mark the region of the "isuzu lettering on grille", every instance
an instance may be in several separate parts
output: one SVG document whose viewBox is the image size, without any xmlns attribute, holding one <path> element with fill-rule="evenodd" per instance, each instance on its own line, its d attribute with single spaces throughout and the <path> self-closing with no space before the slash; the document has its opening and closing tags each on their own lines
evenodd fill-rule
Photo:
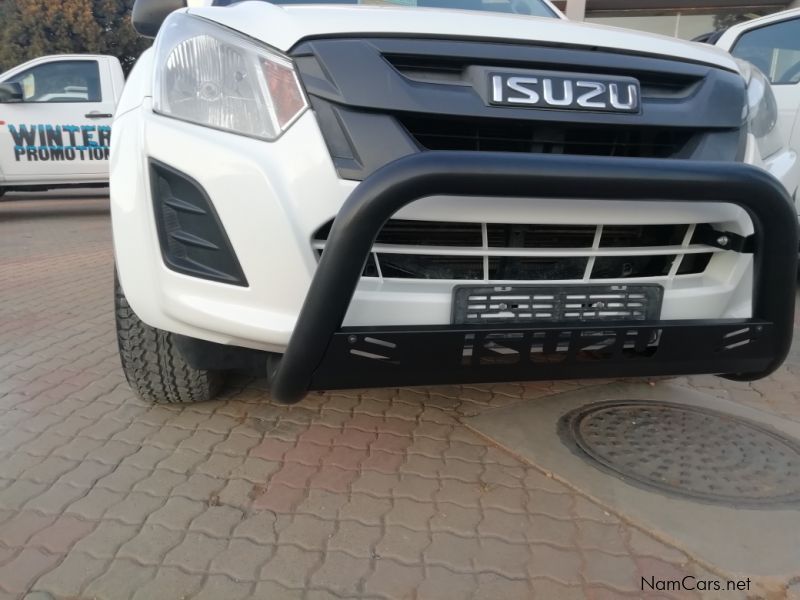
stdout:
<svg viewBox="0 0 800 600">
<path fill-rule="evenodd" d="M 590 111 L 636 113 L 640 111 L 640 86 L 636 79 L 624 77 L 604 77 L 593 75 L 572 74 L 566 75 L 547 72 L 512 72 L 504 73 L 494 72 L 489 74 L 490 92 L 490 103 L 495 105 Z"/>
</svg>

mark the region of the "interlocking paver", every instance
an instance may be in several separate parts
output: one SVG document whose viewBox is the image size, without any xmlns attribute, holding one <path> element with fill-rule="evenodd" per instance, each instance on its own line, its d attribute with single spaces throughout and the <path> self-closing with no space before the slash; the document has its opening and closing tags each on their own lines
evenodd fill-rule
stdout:
<svg viewBox="0 0 800 600">
<path fill-rule="evenodd" d="M 290 588 L 299 589 L 306 587 L 311 576 L 323 559 L 323 552 L 309 551 L 290 545 L 283 545 L 276 548 L 271 558 L 264 566 L 260 574 L 260 579 L 274 581 Z"/>
<path fill-rule="evenodd" d="M 253 586 L 248 582 L 238 582 L 226 576 L 218 575 L 210 575 L 205 581 L 201 589 L 193 598 L 193 600 L 243 600 L 250 597 Z M 264 594 L 255 596 L 266 599 L 273 598 L 283 598 L 286 596 L 280 595 L 276 595 Z"/>
<path fill-rule="evenodd" d="M 40 578 L 35 585 L 36 590 L 46 592 L 56 597 L 79 597 L 82 589 L 91 581 L 95 579 L 105 572 L 109 561 L 104 559 L 100 559 L 77 552 L 68 555 L 60 565 Z"/>
<path fill-rule="evenodd" d="M 7 592 L 20 594 L 26 592 L 38 577 L 52 569 L 57 565 L 61 556 L 47 553 L 35 548 L 25 548 L 14 558 L 0 567 L 0 588 Z"/>
<path fill-rule="evenodd" d="M 576 552 L 543 544 L 534 544 L 529 547 L 530 559 L 527 563 L 527 573 L 532 578 L 548 578 L 567 585 L 581 585 L 582 557 Z"/>
<path fill-rule="evenodd" d="M 533 594 L 530 586 L 527 581 L 510 579 L 494 574 L 480 573 L 477 578 L 478 583 L 471 600 L 496 600 L 501 597 L 504 600 L 527 600 L 531 598 Z M 541 596 L 544 598 L 557 598 L 561 600 L 561 596 Z"/>
<path fill-rule="evenodd" d="M 390 598 L 412 598 L 416 589 L 426 577 L 422 566 L 409 566 L 390 559 L 382 559 L 375 562 L 373 570 L 367 578 L 364 587 L 367 593 Z"/>
<path fill-rule="evenodd" d="M 460 422 L 464 416 L 601 382 L 558 382 L 353 391 L 311 395 L 302 405 L 286 407 L 270 402 L 265 381 L 234 377 L 220 401 L 200 406 L 147 406 L 132 395 L 119 368 L 110 298 L 113 270 L 106 201 L 73 199 L 68 201 L 6 201 L 0 204 L 0 466 L 0 597 L 22 597 L 29 591 L 52 599 L 219 598 L 327 599 L 338 595 L 381 599 L 498 598 L 638 598 L 638 576 L 706 573 L 682 552 L 625 523 L 614 514 L 474 434 Z M 751 384 L 706 377 L 680 378 L 679 383 L 800 420 L 797 357 L 768 380 Z"/>
<path fill-rule="evenodd" d="M 140 492 L 131 492 L 119 503 L 111 507 L 104 513 L 104 517 L 109 518 L 117 519 L 129 524 L 139 524 L 144 522 L 148 516 L 160 508 L 164 503 L 164 499 L 152 496 L 148 494 Z"/>
<path fill-rule="evenodd" d="M 235 528 L 233 532 L 233 537 L 243 537 L 251 540 L 260 545 L 271 545 L 277 543 L 276 520 L 276 516 L 272 513 L 266 511 L 257 513 L 240 522 Z"/>
<path fill-rule="evenodd" d="M 113 560 L 104 573 L 90 583 L 84 590 L 83 595 L 89 598 L 100 600 L 128 600 L 143 586 L 152 581 L 156 573 L 156 568 L 152 566 L 144 566 L 130 560 Z"/>
<path fill-rule="evenodd" d="M 66 554 L 76 542 L 90 533 L 98 523 L 86 521 L 70 516 L 63 516 L 58 518 L 51 524 L 34 535 L 28 540 L 27 545 L 40 547 L 51 553 Z"/>
<path fill-rule="evenodd" d="M 146 524 L 140 530 L 136 536 L 123 544 L 117 553 L 118 558 L 128 558 L 142 564 L 157 565 L 161 563 L 168 552 L 173 548 L 178 545 L 184 536 L 183 532 L 157 525 Z"/>
<path fill-rule="evenodd" d="M 28 511 L 24 511 L 16 514 L 16 515 L 0 524 L 0 543 L 8 547 L 17 547 L 25 545 L 29 539 L 52 524 L 57 518 L 53 516 L 45 516 L 36 512 Z"/>
<path fill-rule="evenodd" d="M 435 566 L 426 568 L 426 576 L 417 589 L 418 597 L 425 599 L 448 598 L 448 600 L 458 600 L 471 598 L 477 586 L 476 576 L 472 574 L 455 573 L 445 568 Z"/>
<path fill-rule="evenodd" d="M 125 494 L 101 488 L 96 488 L 88 491 L 86 495 L 74 502 L 66 509 L 66 513 L 78 515 L 88 520 L 99 519 L 104 515 L 109 508 L 120 503 L 125 498 Z"/>
<path fill-rule="evenodd" d="M 377 556 L 391 558 L 406 564 L 416 564 L 422 562 L 422 552 L 431 544 L 431 536 L 426 532 L 413 531 L 402 527 L 386 526 L 384 535 L 377 544 L 375 549 Z"/>
<path fill-rule="evenodd" d="M 279 598 L 287 600 L 305 600 L 307 596 L 303 588 L 291 589 L 273 581 L 263 581 L 256 584 L 254 598 Z"/>
<path fill-rule="evenodd" d="M 163 565 L 174 566 L 191 572 L 202 573 L 206 571 L 211 561 L 218 555 L 224 552 L 227 546 L 226 540 L 199 533 L 189 532 L 180 544 L 171 549 L 164 558 Z"/>
<path fill-rule="evenodd" d="M 205 507 L 202 503 L 181 497 L 174 497 L 168 499 L 162 507 L 148 516 L 146 523 L 152 525 L 160 525 L 167 528 L 184 530 L 188 528 L 190 522 L 197 516 L 204 512 Z"/>
<path fill-rule="evenodd" d="M 591 584 L 598 584 L 622 591 L 629 589 L 637 583 L 637 567 L 634 561 L 628 556 L 617 556 L 594 550 L 587 550 L 583 552 L 586 565 L 583 574 L 585 579 Z"/>
<path fill-rule="evenodd" d="M 102 488 L 121 493 L 127 493 L 133 490 L 136 485 L 141 481 L 145 480 L 149 476 L 150 471 L 136 467 L 122 464 L 110 473 L 97 481 L 96 486 Z"/>
<path fill-rule="evenodd" d="M 423 558 L 426 564 L 443 566 L 455 571 L 467 572 L 473 569 L 473 561 L 481 556 L 481 546 L 479 540 L 475 537 L 466 538 L 445 532 L 431 533 L 431 543 L 424 549 Z M 524 551 L 517 550 L 518 554 L 524 555 Z"/>
<path fill-rule="evenodd" d="M 310 578 L 310 583 L 312 587 L 330 591 L 340 596 L 354 595 L 358 590 L 361 581 L 370 572 L 371 566 L 369 559 L 357 558 L 343 552 L 335 551 L 329 551 L 324 554 L 323 562 Z"/>
<path fill-rule="evenodd" d="M 375 547 L 377 543 L 381 538 L 383 534 L 382 527 L 366 525 L 353 521 L 344 521 L 337 524 L 335 533 L 328 538 L 327 549 L 331 551 L 339 550 L 361 558 L 369 558 L 375 555 Z"/>
<path fill-rule="evenodd" d="M 231 539 L 227 548 L 215 556 L 210 565 L 210 572 L 227 575 L 236 581 L 256 581 L 260 569 L 274 553 L 274 548 L 270 546 L 259 545 L 247 539 Z"/>
<path fill-rule="evenodd" d="M 335 528 L 335 523 L 332 521 L 325 521 L 310 515 L 297 514 L 293 517 L 291 523 L 280 532 L 278 543 L 283 544 L 292 544 L 308 550 L 324 550 Z"/>
<path fill-rule="evenodd" d="M 124 524 L 118 521 L 106 520 L 99 523 L 94 530 L 75 545 L 74 551 L 79 554 L 83 553 L 98 559 L 111 559 L 116 555 L 121 546 L 136 536 L 138 530 L 136 526 Z"/>
<path fill-rule="evenodd" d="M 0 508 L 4 508 L 19 509 L 32 499 L 47 490 L 47 485 L 43 483 L 36 483 L 22 479 L 19 479 L 7 487 L 0 491 Z"/>
<path fill-rule="evenodd" d="M 230 537 L 233 529 L 243 521 L 244 513 L 240 510 L 226 506 L 210 506 L 192 520 L 189 526 L 190 530 L 204 533 L 215 538 L 222 539 Z"/>
</svg>

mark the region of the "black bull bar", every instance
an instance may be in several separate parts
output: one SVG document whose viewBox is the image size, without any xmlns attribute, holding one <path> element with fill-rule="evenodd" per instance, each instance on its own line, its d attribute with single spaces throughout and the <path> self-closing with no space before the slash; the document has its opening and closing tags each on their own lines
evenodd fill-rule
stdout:
<svg viewBox="0 0 800 600">
<path fill-rule="evenodd" d="M 310 390 L 553 379 L 672 375 L 712 373 L 748 380 L 766 376 L 780 366 L 789 351 L 792 337 L 798 250 L 798 226 L 794 206 L 782 185 L 765 171 L 745 164 L 672 160 L 432 151 L 412 155 L 387 165 L 359 184 L 338 213 L 285 354 L 271 371 L 271 394 L 282 403 L 299 402 Z M 398 210 L 417 199 L 437 195 L 476 196 L 642 201 L 724 202 L 741 206 L 752 219 L 754 268 L 752 319 L 567 323 L 512 325 L 462 325 L 342 328 L 342 324 L 374 242 L 382 227 Z M 482 351 L 488 340 L 499 340 L 507 349 L 503 360 L 495 360 Z M 596 343 L 599 336 L 611 339 L 602 352 L 581 352 Z"/>
</svg>

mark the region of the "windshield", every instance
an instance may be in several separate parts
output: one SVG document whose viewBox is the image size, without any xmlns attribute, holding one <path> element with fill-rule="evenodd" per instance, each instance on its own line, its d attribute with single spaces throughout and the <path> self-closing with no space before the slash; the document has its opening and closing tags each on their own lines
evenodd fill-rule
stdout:
<svg viewBox="0 0 800 600">
<path fill-rule="evenodd" d="M 556 13 L 542 0 L 349 0 L 261 0 L 280 5 L 315 5 L 326 4 L 380 6 L 395 6 L 441 8 L 526 15 L 542 17 L 556 17 Z M 241 0 L 215 0 L 214 5 L 221 6 L 233 4 Z"/>
</svg>

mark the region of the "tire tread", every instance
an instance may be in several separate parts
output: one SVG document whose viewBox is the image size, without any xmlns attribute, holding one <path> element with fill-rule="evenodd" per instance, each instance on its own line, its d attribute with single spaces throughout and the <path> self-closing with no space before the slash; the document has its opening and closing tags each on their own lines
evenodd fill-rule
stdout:
<svg viewBox="0 0 800 600">
<path fill-rule="evenodd" d="M 197 369 L 188 364 L 174 343 L 174 334 L 151 327 L 140 320 L 131 308 L 118 282 L 115 277 L 115 314 L 118 344 L 123 370 L 130 386 L 140 398 L 154 404 L 170 404 L 193 403 L 211 400 L 219 393 L 223 383 L 222 373 L 218 371 Z"/>
</svg>

